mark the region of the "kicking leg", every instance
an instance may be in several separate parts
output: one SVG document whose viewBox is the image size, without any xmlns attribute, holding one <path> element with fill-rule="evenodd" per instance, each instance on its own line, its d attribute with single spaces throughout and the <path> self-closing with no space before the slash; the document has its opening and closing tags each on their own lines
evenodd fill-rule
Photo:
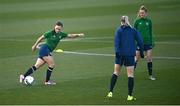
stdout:
<svg viewBox="0 0 180 106">
<path fill-rule="evenodd" d="M 45 64 L 45 63 L 42 59 L 38 58 L 34 66 L 30 67 L 26 72 L 24 75 L 20 75 L 20 79 L 19 82 L 22 83 L 25 77 L 32 74 L 32 73 Z"/>
</svg>

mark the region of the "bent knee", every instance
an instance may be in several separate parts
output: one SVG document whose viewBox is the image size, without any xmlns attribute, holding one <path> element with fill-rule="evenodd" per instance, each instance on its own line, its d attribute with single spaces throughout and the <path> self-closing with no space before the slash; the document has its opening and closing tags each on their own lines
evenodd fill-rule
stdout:
<svg viewBox="0 0 180 106">
<path fill-rule="evenodd" d="M 55 64 L 49 64 L 48 67 L 55 68 Z"/>
</svg>

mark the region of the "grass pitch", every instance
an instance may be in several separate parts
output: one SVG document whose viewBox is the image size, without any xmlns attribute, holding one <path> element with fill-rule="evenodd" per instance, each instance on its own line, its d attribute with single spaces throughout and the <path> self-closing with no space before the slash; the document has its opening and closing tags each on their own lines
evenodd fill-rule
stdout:
<svg viewBox="0 0 180 106">
<path fill-rule="evenodd" d="M 123 0 L 51 0 L 31 0 L 27 1 L 23 0 L 15 0 L 11 1 L 5 0 L 0 0 L 0 71 L 1 75 L 0 80 L 0 104 L 14 104 L 18 105 L 25 104 L 65 104 L 88 105 L 86 104 L 105 105 L 132 104 L 145 104 L 149 105 L 158 104 L 180 104 L 179 98 L 180 80 L 179 76 L 180 74 L 180 35 L 180 23 L 179 19 L 180 15 L 180 1 L 176 0 L 159 0 L 143 1 L 135 0 L 131 1 Z M 156 45 L 153 52 L 154 56 L 154 72 L 157 78 L 156 82 L 148 80 L 146 65 L 145 60 L 141 60 L 135 73 L 135 81 L 134 96 L 136 96 L 137 100 L 132 102 L 126 102 L 127 92 L 127 79 L 124 67 L 118 81 L 114 91 L 114 95 L 112 99 L 108 99 L 105 97 L 108 92 L 110 78 L 113 71 L 114 57 L 112 56 L 94 56 L 73 54 L 57 53 L 53 53 L 56 63 L 56 67 L 51 78 L 57 82 L 56 86 L 43 86 L 47 66 L 44 66 L 33 74 L 35 80 L 35 84 L 29 87 L 19 84 L 19 74 L 24 73 L 35 61 L 37 56 L 37 52 L 31 52 L 31 47 L 37 38 L 45 32 L 52 29 L 56 20 L 61 20 L 64 24 L 64 31 L 69 33 L 82 32 L 86 34 L 86 37 L 81 39 L 67 41 L 63 41 L 56 47 L 68 51 L 94 53 L 114 54 L 113 41 L 114 32 L 119 23 L 119 17 L 125 14 L 129 16 L 132 23 L 136 16 L 138 10 L 141 4 L 146 5 L 149 9 L 153 24 L 153 29 L 156 39 Z"/>
</svg>

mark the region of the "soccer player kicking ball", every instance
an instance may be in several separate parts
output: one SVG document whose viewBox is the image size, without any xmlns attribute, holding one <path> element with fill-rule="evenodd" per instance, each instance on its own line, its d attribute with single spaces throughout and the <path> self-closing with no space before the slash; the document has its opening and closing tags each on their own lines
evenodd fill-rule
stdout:
<svg viewBox="0 0 180 106">
<path fill-rule="evenodd" d="M 111 78 L 110 85 L 109 93 L 108 93 L 107 97 L 111 98 L 113 95 L 113 89 L 116 83 L 118 77 L 121 71 L 121 67 L 124 65 L 126 67 L 128 79 L 128 95 L 127 100 L 130 101 L 137 99 L 132 96 L 132 95 L 134 84 L 134 71 L 135 59 L 136 45 L 136 41 L 140 49 L 141 56 L 142 58 L 144 57 L 143 50 L 143 42 L 141 37 L 139 33 L 134 29 L 131 26 L 128 19 L 128 16 L 122 16 L 121 19 L 121 25 L 117 30 L 115 34 L 115 41 L 114 39 L 115 47 L 115 59 L 114 72 Z"/>
<path fill-rule="evenodd" d="M 55 85 L 56 83 L 50 80 L 51 75 L 55 66 L 55 63 L 53 57 L 51 53 L 56 47 L 60 41 L 62 39 L 67 37 L 70 38 L 83 37 L 84 35 L 83 33 L 77 34 L 67 34 L 63 32 L 62 33 L 63 24 L 61 22 L 57 22 L 55 25 L 54 29 L 45 33 L 41 36 L 40 36 L 32 47 L 32 51 L 34 51 L 36 50 L 38 45 L 44 40 L 45 40 L 45 43 L 41 45 L 41 47 L 39 49 L 39 57 L 38 57 L 36 62 L 33 66 L 29 68 L 25 74 L 21 74 L 19 80 L 20 83 L 22 83 L 25 77 L 32 74 L 34 72 L 46 63 L 47 63 L 48 67 L 46 75 L 46 79 L 44 84 L 47 85 Z"/>
</svg>

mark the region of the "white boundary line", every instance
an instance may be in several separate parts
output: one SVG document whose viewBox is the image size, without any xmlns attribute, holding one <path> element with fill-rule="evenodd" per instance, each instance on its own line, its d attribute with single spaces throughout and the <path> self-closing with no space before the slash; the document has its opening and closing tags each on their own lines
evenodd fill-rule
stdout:
<svg viewBox="0 0 180 106">
<path fill-rule="evenodd" d="M 63 51 L 63 53 L 68 54 L 74 54 L 81 55 L 94 56 L 100 56 L 113 57 L 116 55 L 112 54 L 106 54 L 98 53 L 94 53 L 80 52 L 67 51 Z M 152 57 L 155 59 L 161 59 L 174 60 L 180 60 L 180 57 L 171 57 L 167 56 L 169 57 L 157 56 Z"/>
<path fill-rule="evenodd" d="M 79 52 L 75 52 L 69 51 L 65 51 L 62 53 L 73 54 L 83 55 L 94 56 L 102 56 L 111 57 L 115 55 L 112 54 L 103 54 L 97 53 L 93 53 Z"/>
<path fill-rule="evenodd" d="M 114 38 L 112 37 L 91 37 L 89 38 L 83 38 L 69 39 L 64 39 L 61 41 L 66 42 L 68 41 L 73 42 L 97 42 L 110 43 L 114 43 Z M 173 45 L 180 44 L 180 41 L 156 41 L 155 44 L 172 44 Z M 101 41 L 104 39 L 111 39 L 111 41 Z"/>
<path fill-rule="evenodd" d="M 70 39 L 63 39 L 60 41 L 65 42 L 94 42 L 109 43 L 113 43 L 113 39 L 115 39 L 113 37 L 105 36 L 101 37 L 89 37 L 85 38 L 87 37 L 82 38 Z M 156 41 L 155 44 L 166 44 L 169 45 L 167 44 L 175 45 L 179 45 L 180 43 L 180 41 Z M 27 39 L 15 39 L 4 38 L 0 39 L 0 41 L 4 41 L 2 40 L 7 41 L 33 41 L 35 40 Z M 105 40 L 104 42 L 104 39 L 111 39 L 111 41 L 107 41 Z"/>
</svg>

